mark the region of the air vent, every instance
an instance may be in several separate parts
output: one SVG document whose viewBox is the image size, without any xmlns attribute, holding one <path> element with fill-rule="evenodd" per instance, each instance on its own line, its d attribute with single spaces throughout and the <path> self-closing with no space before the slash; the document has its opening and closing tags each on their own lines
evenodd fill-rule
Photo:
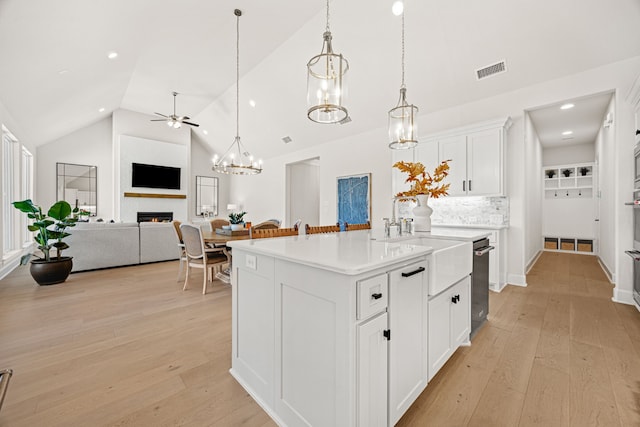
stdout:
<svg viewBox="0 0 640 427">
<path fill-rule="evenodd" d="M 290 143 L 292 140 L 293 139 L 289 136 L 286 136 L 282 138 L 282 141 L 286 144 Z"/>
<path fill-rule="evenodd" d="M 506 72 L 506 64 L 505 59 L 501 61 L 496 63 L 476 70 L 476 75 L 477 81 L 500 73 Z"/>
</svg>

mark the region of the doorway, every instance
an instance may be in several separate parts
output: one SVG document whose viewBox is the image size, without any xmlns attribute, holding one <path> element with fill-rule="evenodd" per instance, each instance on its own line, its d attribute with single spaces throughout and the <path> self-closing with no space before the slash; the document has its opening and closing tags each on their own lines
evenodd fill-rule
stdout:
<svg viewBox="0 0 640 427">
<path fill-rule="evenodd" d="M 609 91 L 583 97 L 570 99 L 525 111 L 527 170 L 527 212 L 526 253 L 529 264 L 535 259 L 540 250 L 552 250 L 591 253 L 608 260 L 613 244 L 614 232 L 608 232 L 614 220 L 600 211 L 600 205 L 613 196 L 613 182 L 609 182 L 613 172 L 612 155 L 613 138 L 614 92 Z"/>
<path fill-rule="evenodd" d="M 318 225 L 320 214 L 320 158 L 317 157 L 297 162 L 291 163 L 286 165 L 286 209 L 285 222 L 288 226 L 292 226 L 300 219 L 302 226 L 305 224 Z"/>
</svg>

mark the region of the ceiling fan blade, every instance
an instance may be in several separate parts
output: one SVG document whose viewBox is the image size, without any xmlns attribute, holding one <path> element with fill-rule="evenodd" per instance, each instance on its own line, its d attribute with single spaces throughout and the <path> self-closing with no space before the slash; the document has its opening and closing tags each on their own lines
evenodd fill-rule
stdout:
<svg viewBox="0 0 640 427">
<path fill-rule="evenodd" d="M 165 119 L 152 119 L 149 121 L 168 121 Z"/>
<path fill-rule="evenodd" d="M 182 123 L 192 126 L 197 127 L 199 127 L 199 124 L 188 122 L 186 121 L 182 121 Z"/>
<path fill-rule="evenodd" d="M 164 117 L 169 117 L 165 115 L 160 113 L 155 112 L 154 114 Z"/>
</svg>

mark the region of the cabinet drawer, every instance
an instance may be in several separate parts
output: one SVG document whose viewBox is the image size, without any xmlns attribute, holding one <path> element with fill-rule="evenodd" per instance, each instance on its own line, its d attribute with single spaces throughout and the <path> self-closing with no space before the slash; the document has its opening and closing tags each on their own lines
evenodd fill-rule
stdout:
<svg viewBox="0 0 640 427">
<path fill-rule="evenodd" d="M 388 280 L 386 274 L 380 274 L 380 275 L 364 280 L 357 282 L 357 319 L 359 320 L 368 318 L 372 315 L 383 311 L 386 309 L 388 301 Z"/>
</svg>

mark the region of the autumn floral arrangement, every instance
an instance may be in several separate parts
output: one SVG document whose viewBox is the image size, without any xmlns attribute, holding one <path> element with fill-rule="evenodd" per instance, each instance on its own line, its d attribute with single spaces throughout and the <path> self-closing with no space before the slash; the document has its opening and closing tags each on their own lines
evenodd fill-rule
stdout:
<svg viewBox="0 0 640 427">
<path fill-rule="evenodd" d="M 395 197 L 411 197 L 419 195 L 428 195 L 433 198 L 437 198 L 448 195 L 449 183 L 445 184 L 440 184 L 448 175 L 449 167 L 448 163 L 452 160 L 444 160 L 436 167 L 432 175 L 425 171 L 424 165 L 419 162 L 414 163 L 410 162 L 397 162 L 392 166 L 403 172 L 408 173 L 408 178 L 404 181 L 411 184 L 410 190 L 398 193 Z"/>
</svg>

